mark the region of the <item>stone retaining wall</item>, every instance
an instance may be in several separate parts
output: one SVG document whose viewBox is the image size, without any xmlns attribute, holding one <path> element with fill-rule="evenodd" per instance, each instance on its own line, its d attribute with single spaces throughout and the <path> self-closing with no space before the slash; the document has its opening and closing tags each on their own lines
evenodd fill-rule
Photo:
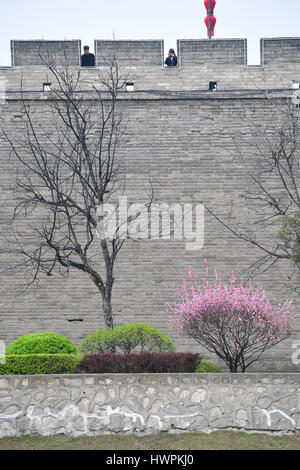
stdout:
<svg viewBox="0 0 300 470">
<path fill-rule="evenodd" d="M 127 434 L 133 433 L 140 434 L 163 432 L 208 432 L 221 429 L 229 429 L 284 434 L 300 431 L 300 374 L 247 374 L 105 374 L 71 375 L 15 376 L 0 376 L 0 437 L 27 434 L 53 435 L 58 434 L 72 435 Z"/>
</svg>

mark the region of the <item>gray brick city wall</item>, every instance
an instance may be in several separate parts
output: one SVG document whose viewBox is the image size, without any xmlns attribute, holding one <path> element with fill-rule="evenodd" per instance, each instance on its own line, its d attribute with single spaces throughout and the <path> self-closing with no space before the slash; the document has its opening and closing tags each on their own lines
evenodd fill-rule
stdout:
<svg viewBox="0 0 300 470">
<path fill-rule="evenodd" d="M 244 187 L 245 173 L 233 156 L 236 149 L 232 137 L 238 138 L 241 151 L 251 159 L 249 151 L 255 145 L 255 136 L 248 123 L 272 125 L 274 121 L 274 110 L 264 95 L 265 86 L 271 89 L 291 88 L 292 81 L 300 74 L 300 63 L 288 63 L 284 66 L 273 64 L 257 67 L 215 64 L 208 61 L 204 66 L 189 64 L 173 69 L 145 66 L 133 70 L 136 92 L 130 95 L 126 115 L 129 119 L 127 136 L 118 155 L 126 166 L 127 184 L 132 200 L 140 202 L 144 194 L 144 188 L 147 178 L 151 180 L 156 196 L 165 203 L 190 202 L 195 190 L 203 200 L 226 216 L 232 201 Z M 183 240 L 151 240 L 132 245 L 127 243 L 117 259 L 113 297 L 113 307 L 116 324 L 137 321 L 149 322 L 171 336 L 179 350 L 200 352 L 204 358 L 224 366 L 215 356 L 201 349 L 196 342 L 177 335 L 168 318 L 167 305 L 177 299 L 176 288 L 180 286 L 190 265 L 202 271 L 205 257 L 212 272 L 216 267 L 226 279 L 233 269 L 238 277 L 259 256 L 259 252 L 238 240 L 233 240 L 228 233 L 206 213 L 205 218 L 205 244 L 200 252 L 187 251 Z M 1 291 L 0 339 L 8 344 L 23 334 L 40 331 L 56 331 L 70 338 L 77 344 L 86 335 L 103 325 L 102 309 L 100 297 L 88 278 L 72 271 L 68 280 L 57 275 L 41 278 L 38 290 L 29 289 L 21 296 L 17 296 L 24 278 L 10 269 L 15 260 L 9 255 L 1 257 L 0 279 Z M 19 90 L 22 75 L 24 91 L 37 89 L 36 93 L 26 93 L 26 98 L 40 124 L 50 130 L 49 95 L 41 92 L 43 81 L 53 80 L 43 66 L 0 69 L 0 79 L 7 91 L 6 101 L 1 104 L 1 122 L 8 122 L 10 131 L 16 132 L 23 120 Z M 13 208 L 13 195 L 9 190 L 20 168 L 10 154 L 8 145 L 1 141 L 0 152 L 0 172 L 1 204 L 0 231 L 11 237 L 7 224 Z M 300 366 L 291 362 L 296 342 L 300 340 L 300 322 L 298 318 L 291 337 L 264 355 L 251 369 L 255 371 L 298 371 Z M 293 294 L 286 289 L 283 280 L 290 267 L 284 265 L 279 270 L 276 266 L 256 280 L 257 285 L 262 284 L 275 305 Z M 86 89 L 88 80 L 97 85 L 99 81 L 97 76 L 103 69 L 82 69 L 81 89 Z M 207 91 L 209 80 L 218 81 L 218 92 L 212 93 Z M 276 100 L 288 94 L 288 90 L 276 92 Z M 248 213 L 240 211 L 241 220 L 248 220 Z M 264 237 L 271 237 L 275 234 L 267 231 Z M 296 296 L 295 309 L 300 304 Z M 79 68 L 73 67 L 74 74 Z"/>
<path fill-rule="evenodd" d="M 66 64 L 76 66 L 80 66 L 81 41 L 79 40 L 51 41 L 45 40 L 11 40 L 12 66 L 34 66 L 42 64 L 44 59 L 47 62 L 53 61 L 58 65 Z"/>
<path fill-rule="evenodd" d="M 73 436 L 111 434 L 150 434 L 162 432 L 209 432 L 223 429 L 284 435 L 300 431 L 300 374 L 147 374 L 93 374 L 95 375 L 0 376 L 0 437 L 33 434 L 49 435 L 64 434 Z"/>
<path fill-rule="evenodd" d="M 260 91 L 263 95 L 266 89 L 292 89 L 292 80 L 297 80 L 300 74 L 300 64 L 287 64 L 283 67 L 279 67 L 273 64 L 263 67 L 259 66 L 247 67 L 240 65 L 225 66 L 220 64 L 212 64 L 208 62 L 201 66 L 186 65 L 181 67 L 152 67 L 147 66 L 127 68 L 123 67 L 122 73 L 130 80 L 134 82 L 136 93 L 144 91 L 149 93 L 142 98 L 151 98 L 156 90 L 160 97 L 166 99 L 171 97 L 178 98 L 197 92 L 203 96 L 203 92 L 208 91 L 210 81 L 217 81 L 218 92 L 225 91 L 230 92 L 233 98 L 235 91 L 249 90 L 248 97 L 255 96 Z M 8 93 L 18 91 L 22 80 L 23 89 L 41 91 L 43 82 L 48 81 L 55 83 L 55 79 L 46 67 L 36 66 L 34 67 L 0 68 L 0 79 Z M 89 83 L 100 86 L 98 73 L 104 73 L 105 67 L 96 67 L 80 68 L 81 80 L 80 89 L 91 88 Z M 215 95 L 209 93 L 206 98 L 215 99 Z M 73 72 L 78 74 L 78 68 L 73 67 Z"/>
<path fill-rule="evenodd" d="M 128 134 L 119 154 L 126 167 L 127 188 L 130 200 L 143 202 L 145 184 L 150 180 L 157 198 L 165 203 L 190 202 L 195 189 L 209 205 L 224 214 L 228 213 L 231 202 L 243 188 L 245 173 L 232 157 L 235 147 L 232 136 L 240 136 L 240 148 L 247 153 L 254 140 L 246 115 L 259 124 L 263 112 L 266 120 L 271 123 L 273 118 L 272 110 L 264 98 L 241 99 L 228 98 L 164 99 L 131 99 L 126 115 L 130 116 Z M 190 265 L 202 271 L 206 257 L 212 274 L 215 267 L 222 273 L 224 279 L 229 277 L 233 269 L 238 276 L 260 254 L 241 241 L 233 240 L 228 233 L 206 213 L 205 218 L 205 246 L 200 252 L 186 251 L 184 240 L 150 240 L 135 244 L 128 242 L 121 251 L 116 264 L 113 297 L 113 307 L 116 324 L 136 321 L 149 322 L 171 336 L 179 350 L 200 351 L 203 357 L 223 365 L 215 356 L 201 349 L 197 343 L 177 335 L 168 318 L 167 305 L 178 299 L 176 289 L 180 285 Z M 39 331 L 56 331 L 67 336 L 77 344 L 86 335 L 103 325 L 102 309 L 100 296 L 86 276 L 73 271 L 68 279 L 61 279 L 58 274 L 41 278 L 38 290 L 28 290 L 21 296 L 16 296 L 25 278 L 8 269 L 15 261 L 10 254 L 2 256 L 1 285 L 1 339 L 8 344 L 22 334 Z M 297 365 L 292 364 L 293 343 L 299 339 L 299 320 L 291 337 L 273 350 L 268 352 L 253 366 L 253 370 L 297 371 Z M 6 225 L 13 208 L 13 195 L 8 189 L 14 180 L 18 165 L 12 157 L 8 158 L 9 148 L 2 142 L 1 149 L 2 200 L 7 202 L 2 206 L 1 231 L 12 237 Z M 258 285 L 262 282 L 273 303 L 280 302 L 289 295 L 282 281 L 282 273 L 275 268 L 257 280 Z M 51 129 L 47 101 L 37 99 L 31 102 L 32 109 L 39 123 Z M 8 99 L 5 108 L 12 129 L 20 124 L 20 106 L 18 101 Z M 82 322 L 69 322 L 75 318 Z M 241 218 L 248 216 L 241 211 Z"/>
</svg>

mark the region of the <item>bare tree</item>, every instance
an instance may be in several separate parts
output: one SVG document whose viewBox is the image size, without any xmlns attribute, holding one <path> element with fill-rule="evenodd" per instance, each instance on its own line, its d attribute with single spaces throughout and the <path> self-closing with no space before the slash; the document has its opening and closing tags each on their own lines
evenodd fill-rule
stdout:
<svg viewBox="0 0 300 470">
<path fill-rule="evenodd" d="M 246 118 L 241 126 L 244 131 L 247 127 L 247 132 L 252 134 L 252 139 L 245 143 L 241 137 L 233 137 L 235 145 L 234 162 L 242 167 L 246 176 L 242 184 L 243 188 L 238 197 L 234 198 L 227 214 L 222 214 L 208 203 L 202 200 L 208 212 L 224 227 L 230 232 L 233 238 L 238 238 L 259 249 L 262 254 L 248 269 L 249 278 L 266 271 L 279 261 L 291 260 L 297 272 L 300 271 L 300 256 L 296 255 L 300 252 L 300 135 L 299 131 L 300 121 L 300 115 L 299 110 L 288 96 L 279 98 L 273 98 L 266 94 L 266 102 L 268 110 L 266 120 L 260 116 L 262 121 L 258 123 L 255 119 Z M 239 213 L 243 208 L 247 210 L 247 220 L 241 220 Z M 293 287 L 297 290 L 297 285 Z"/>
<path fill-rule="evenodd" d="M 117 226 L 114 238 L 97 237 L 97 209 L 125 192 L 126 174 L 124 163 L 120 159 L 119 150 L 126 133 L 126 99 L 119 99 L 127 80 L 122 74 L 115 59 L 106 64 L 105 71 L 98 75 L 97 82 L 88 83 L 88 91 L 81 91 L 82 79 L 80 72 L 72 71 L 68 66 L 56 67 L 53 61 L 43 59 L 48 71 L 54 81 L 40 112 L 36 111 L 21 88 L 21 102 L 23 117 L 21 127 L 13 132 L 2 126 L 2 138 L 9 144 L 12 154 L 18 161 L 20 168 L 14 189 L 17 200 L 11 222 L 13 228 L 14 246 L 9 243 L 1 252 L 19 254 L 23 260 L 18 266 L 32 269 L 32 277 L 25 288 L 38 281 L 42 274 L 51 276 L 55 271 L 66 277 L 71 269 L 87 274 L 102 296 L 105 326 L 113 328 L 112 293 L 114 282 L 114 269 L 116 258 L 126 239 L 118 236 L 121 227 Z M 22 234 L 17 229 L 18 219 L 22 221 Z M 24 231 L 24 219 L 29 223 Z M 151 205 L 151 195 L 146 198 Z M 99 242 L 101 261 L 99 266 Z M 26 229 L 29 235 L 26 240 Z"/>
</svg>

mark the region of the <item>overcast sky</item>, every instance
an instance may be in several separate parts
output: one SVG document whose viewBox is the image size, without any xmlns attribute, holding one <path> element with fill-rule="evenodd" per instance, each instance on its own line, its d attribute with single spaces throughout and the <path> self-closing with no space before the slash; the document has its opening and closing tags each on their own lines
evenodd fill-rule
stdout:
<svg viewBox="0 0 300 470">
<path fill-rule="evenodd" d="M 165 39 L 165 51 L 171 47 L 176 48 L 176 39 L 194 39 L 207 37 L 204 21 L 206 14 L 203 0 L 74 0 L 11 0 L 7 2 L 1 1 L 0 35 L 1 43 L 0 65 L 10 65 L 10 39 L 82 39 L 82 46 L 87 43 L 93 51 L 94 39 L 113 39 L 113 32 L 116 39 Z M 291 37 L 300 36 L 300 0 L 225 0 L 216 0 L 215 16 L 217 20 L 215 31 L 215 38 L 248 38 L 248 64 L 259 64 L 259 39 L 263 37 Z"/>
</svg>

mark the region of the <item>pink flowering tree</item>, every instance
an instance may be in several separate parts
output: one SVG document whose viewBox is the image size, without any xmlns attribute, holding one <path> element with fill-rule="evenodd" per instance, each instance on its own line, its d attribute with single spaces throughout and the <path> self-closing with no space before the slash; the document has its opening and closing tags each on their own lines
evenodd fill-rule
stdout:
<svg viewBox="0 0 300 470">
<path fill-rule="evenodd" d="M 263 353 L 288 337 L 291 330 L 291 320 L 298 316 L 291 312 L 292 301 L 286 301 L 275 310 L 263 290 L 255 290 L 252 285 L 246 287 L 241 279 L 238 283 L 233 273 L 229 284 L 222 283 L 221 276 L 215 271 L 216 280 L 212 284 L 208 279 L 207 264 L 205 260 L 206 268 L 206 276 L 198 281 L 197 272 L 190 269 L 188 283 L 184 280 L 181 290 L 177 289 L 180 299 L 174 306 L 170 306 L 171 314 L 171 320 L 176 324 L 179 334 L 184 334 L 192 338 L 209 351 L 214 353 L 225 362 L 231 372 L 245 371 L 248 367 L 260 358 Z"/>
</svg>

